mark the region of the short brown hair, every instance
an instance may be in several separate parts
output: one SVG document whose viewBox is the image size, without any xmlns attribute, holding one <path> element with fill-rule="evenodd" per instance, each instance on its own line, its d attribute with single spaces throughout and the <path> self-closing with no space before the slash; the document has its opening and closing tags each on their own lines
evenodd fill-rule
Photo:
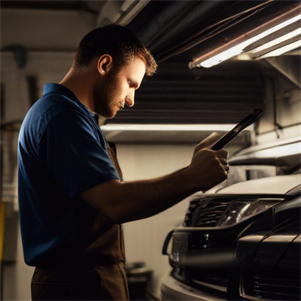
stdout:
<svg viewBox="0 0 301 301">
<path fill-rule="evenodd" d="M 81 41 L 77 49 L 74 62 L 73 67 L 77 69 L 82 69 L 88 66 L 93 59 L 98 56 L 99 57 L 104 54 L 109 54 L 113 59 L 114 68 L 118 69 L 128 63 L 130 59 L 137 57 L 143 60 L 146 66 L 146 75 L 151 76 L 156 71 L 157 65 L 153 57 L 139 38 L 127 28 L 119 25 L 112 24 L 107 26 L 94 29 L 85 36 Z"/>
</svg>

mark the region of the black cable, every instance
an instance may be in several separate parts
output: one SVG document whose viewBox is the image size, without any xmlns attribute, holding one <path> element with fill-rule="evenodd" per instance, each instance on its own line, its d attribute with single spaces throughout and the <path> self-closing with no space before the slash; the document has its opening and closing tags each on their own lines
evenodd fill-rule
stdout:
<svg viewBox="0 0 301 301">
<path fill-rule="evenodd" d="M 171 47 L 165 47 L 167 50 L 156 56 L 157 62 L 161 62 L 171 57 L 179 54 L 186 51 L 204 41 L 211 38 L 220 33 L 228 29 L 250 17 L 272 4 L 276 0 L 271 0 L 258 6 L 253 7 L 237 14 L 226 18 L 215 23 L 203 29 L 193 36 L 189 38 L 185 41 L 180 44 L 184 45 L 172 52 L 172 50 L 177 48 L 177 46 Z M 201 34 L 207 31 L 212 28 L 216 27 L 218 24 L 222 24 L 216 29 L 215 29 L 209 33 L 203 38 L 199 40 Z M 238 18 L 239 20 L 228 26 L 224 27 L 225 25 L 230 23 Z M 240 19 L 240 17 L 250 12 L 252 12 L 244 17 Z M 218 32 L 215 31 L 221 28 Z"/>
</svg>

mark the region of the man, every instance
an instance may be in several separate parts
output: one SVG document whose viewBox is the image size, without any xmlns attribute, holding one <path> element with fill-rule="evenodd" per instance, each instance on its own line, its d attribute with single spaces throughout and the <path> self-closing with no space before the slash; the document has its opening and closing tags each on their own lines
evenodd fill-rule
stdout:
<svg viewBox="0 0 301 301">
<path fill-rule="evenodd" d="M 59 84 L 45 84 L 43 97 L 34 104 L 25 117 L 20 131 L 18 152 L 19 158 L 19 198 L 21 227 L 25 261 L 28 265 L 36 266 L 32 281 L 32 300 L 128 300 L 128 295 L 124 263 L 122 223 L 149 217 L 170 207 L 196 191 L 208 189 L 226 179 L 228 170 L 225 150 L 213 151 L 204 149 L 215 141 L 211 137 L 199 145 L 189 166 L 164 177 L 144 181 L 124 182 L 114 155 L 108 146 L 94 117 L 98 114 L 111 119 L 126 105 L 133 106 L 135 90 L 139 88 L 145 74 L 150 75 L 155 72 L 156 64 L 152 57 L 140 40 L 126 28 L 114 25 L 96 29 L 85 36 L 80 43 L 71 69 Z"/>
</svg>

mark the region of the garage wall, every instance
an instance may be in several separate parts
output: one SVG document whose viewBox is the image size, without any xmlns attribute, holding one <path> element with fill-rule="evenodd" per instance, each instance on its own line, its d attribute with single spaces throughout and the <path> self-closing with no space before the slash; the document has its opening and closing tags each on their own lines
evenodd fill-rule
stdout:
<svg viewBox="0 0 301 301">
<path fill-rule="evenodd" d="M 275 69 L 266 68 L 264 69 L 265 77 L 265 105 L 264 114 L 260 121 L 258 130 L 257 143 L 262 144 L 295 138 L 301 138 L 301 90 L 285 76 Z M 300 60 L 298 60 L 300 66 Z"/>
<path fill-rule="evenodd" d="M 1 33 L 1 48 L 4 49 L 8 46 L 15 45 L 20 45 L 29 50 L 44 50 L 51 51 L 74 50 L 77 48 L 78 43 L 84 35 L 95 28 L 96 16 L 85 12 L 75 11 L 41 10 L 19 9 L 5 9 L 1 8 L 1 24 L 2 28 Z"/>
<path fill-rule="evenodd" d="M 48 81 L 59 81 L 70 67 L 78 44 L 84 35 L 95 28 L 96 20 L 96 15 L 82 11 L 59 10 L 15 9 L 3 8 L 0 11 L 1 19 L 1 98 L 5 101 L 1 103 L 2 118 L 2 122 L 14 122 L 23 118 L 31 103 L 29 87 L 29 76 L 37 78 L 40 91 L 36 91 L 36 95 L 40 97 L 43 84 Z"/>
</svg>

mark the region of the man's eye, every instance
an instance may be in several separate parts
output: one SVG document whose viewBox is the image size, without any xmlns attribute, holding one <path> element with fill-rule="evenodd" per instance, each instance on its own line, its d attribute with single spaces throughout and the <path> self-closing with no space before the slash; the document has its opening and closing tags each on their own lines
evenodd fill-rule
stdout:
<svg viewBox="0 0 301 301">
<path fill-rule="evenodd" d="M 138 86 L 137 82 L 133 81 L 134 80 L 129 80 L 128 82 L 130 87 L 136 89 L 138 88 Z"/>
</svg>

